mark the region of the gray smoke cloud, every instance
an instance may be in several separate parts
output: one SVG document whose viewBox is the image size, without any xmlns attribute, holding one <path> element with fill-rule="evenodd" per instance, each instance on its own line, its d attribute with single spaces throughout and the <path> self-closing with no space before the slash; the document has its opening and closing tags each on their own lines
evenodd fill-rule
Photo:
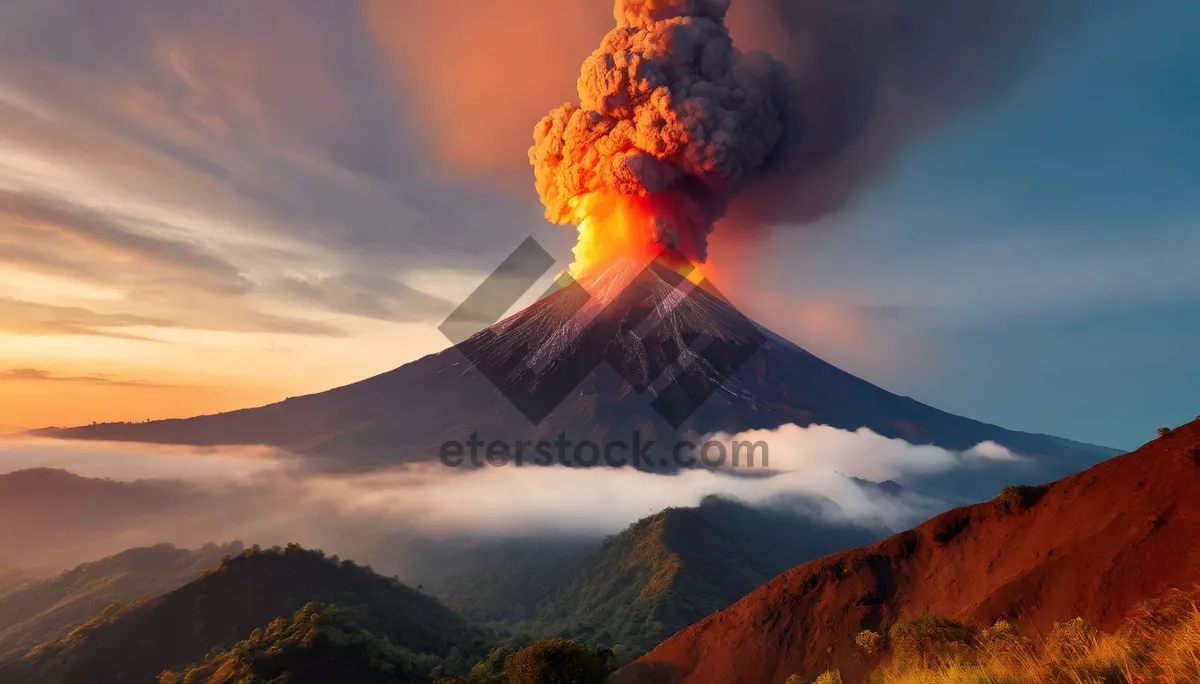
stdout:
<svg viewBox="0 0 1200 684">
<path fill-rule="evenodd" d="M 851 3 L 834 0 L 748 0 L 767 7 L 756 13 L 756 22 L 770 21 L 784 33 L 782 44 L 772 47 L 789 65 L 793 78 L 795 125 L 802 133 L 802 142 L 786 169 L 749 190 L 731 209 L 731 222 L 742 228 L 813 222 L 845 206 L 865 184 L 885 172 L 911 144 L 992 104 L 1027 72 L 1049 32 L 1075 16 L 1062 0 L 978 0 L 966 3 L 949 0 L 869 0 Z"/>
</svg>

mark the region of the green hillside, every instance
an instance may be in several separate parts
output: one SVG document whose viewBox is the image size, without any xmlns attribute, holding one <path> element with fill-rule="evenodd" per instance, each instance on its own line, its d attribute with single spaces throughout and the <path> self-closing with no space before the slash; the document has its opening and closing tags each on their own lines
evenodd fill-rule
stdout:
<svg viewBox="0 0 1200 684">
<path fill-rule="evenodd" d="M 255 630 L 251 635 L 228 650 L 211 654 L 202 662 L 180 670 L 163 673 L 159 678 L 160 684 L 255 684 L 285 681 L 289 684 L 369 683 L 374 684 L 416 684 L 428 682 L 442 670 L 441 660 L 433 656 L 414 654 L 362 628 L 341 608 L 312 602 L 289 617 L 277 619 L 265 628 Z"/>
<path fill-rule="evenodd" d="M 873 542 L 887 532 L 828 522 L 809 514 L 783 509 L 761 509 L 711 497 L 698 507 L 669 509 L 640 521 L 607 540 L 586 557 L 562 556 L 570 571 L 531 564 L 489 569 L 456 577 L 438 587 L 438 595 L 453 609 L 494 616 L 488 624 L 499 632 L 529 638 L 568 636 L 593 644 L 611 645 L 622 662 L 640 655 L 680 629 L 732 603 L 784 570 L 827 554 Z M 515 601 L 506 615 L 532 614 L 528 619 L 507 620 L 497 610 L 507 597 L 494 595 L 494 587 L 513 587 L 515 577 L 538 577 L 546 579 L 538 596 L 522 591 L 526 606 Z M 529 556 L 536 561 L 545 553 Z"/>
<path fill-rule="evenodd" d="M 250 550 L 226 561 L 194 581 L 164 595 L 111 609 L 58 640 L 41 645 L 22 657 L 10 657 L 0 662 L 0 680 L 8 684 L 99 684 L 152 681 L 160 672 L 198 662 L 213 649 L 232 646 L 280 618 L 287 618 L 310 602 L 337 604 L 362 627 L 409 651 L 441 658 L 460 654 L 469 661 L 485 651 L 484 635 L 438 601 L 361 566 L 290 545 L 286 549 Z"/>
</svg>

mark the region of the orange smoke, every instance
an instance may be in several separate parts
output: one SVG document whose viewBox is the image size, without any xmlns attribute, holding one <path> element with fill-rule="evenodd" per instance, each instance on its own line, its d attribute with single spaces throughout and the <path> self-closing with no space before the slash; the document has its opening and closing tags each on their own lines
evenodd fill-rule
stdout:
<svg viewBox="0 0 1200 684">
<path fill-rule="evenodd" d="M 623 258 L 643 261 L 666 249 L 700 264 L 707 259 L 708 238 L 733 197 L 780 167 L 797 140 L 792 129 L 790 77 L 785 66 L 764 53 L 746 54 L 735 48 L 724 20 L 732 0 L 615 0 L 616 25 L 583 64 L 577 86 L 578 101 L 554 109 L 537 124 L 528 157 L 535 171 L 536 185 L 549 221 L 580 226 L 580 239 L 572 272 L 577 275 Z"/>
</svg>

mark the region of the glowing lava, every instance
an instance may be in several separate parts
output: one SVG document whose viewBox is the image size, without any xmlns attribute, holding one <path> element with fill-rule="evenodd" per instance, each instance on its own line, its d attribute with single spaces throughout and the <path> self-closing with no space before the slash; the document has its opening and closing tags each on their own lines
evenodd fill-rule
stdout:
<svg viewBox="0 0 1200 684">
<path fill-rule="evenodd" d="M 620 261 L 644 264 L 656 259 L 667 260 L 670 266 L 685 273 L 693 270 L 697 246 L 691 241 L 681 244 L 681 236 L 687 236 L 688 232 L 678 230 L 678 226 L 690 223 L 687 200 L 679 194 L 667 192 L 649 196 L 627 196 L 607 189 L 574 197 L 568 203 L 571 210 L 570 220 L 578 226 L 578 241 L 573 250 L 575 260 L 570 269 L 571 275 L 581 278 L 605 269 Z"/>
</svg>

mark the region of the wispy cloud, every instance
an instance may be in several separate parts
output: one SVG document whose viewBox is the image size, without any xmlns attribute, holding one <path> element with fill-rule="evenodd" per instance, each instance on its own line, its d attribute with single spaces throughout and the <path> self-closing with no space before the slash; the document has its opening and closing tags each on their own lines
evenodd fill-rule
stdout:
<svg viewBox="0 0 1200 684">
<path fill-rule="evenodd" d="M 88 335 L 140 341 L 153 341 L 149 338 L 120 331 L 120 329 L 138 326 L 165 326 L 170 324 L 167 320 L 129 313 L 115 312 L 102 313 L 78 306 L 63 306 L 37 303 L 7 298 L 0 298 L 0 329 L 26 335 Z"/>
<path fill-rule="evenodd" d="M 0 259 L 8 258 L 18 264 L 32 264 L 62 274 L 79 276 L 108 283 L 145 287 L 161 287 L 181 284 L 232 294 L 245 294 L 250 284 L 237 268 L 197 242 L 158 236 L 145 228 L 138 230 L 133 223 L 121 217 L 52 197 L 0 191 Z M 14 247 L 22 250 L 13 255 Z"/>
<path fill-rule="evenodd" d="M 22 368 L 5 371 L 0 371 L 0 381 L 7 380 L 30 382 L 73 383 L 129 387 L 160 388 L 168 387 L 170 385 L 142 380 L 130 380 L 117 378 L 107 374 L 81 375 L 60 375 L 49 371 L 29 368 Z"/>
<path fill-rule="evenodd" d="M 329 346 L 328 340 L 352 337 L 378 347 L 386 334 L 403 336 L 388 350 L 398 361 L 427 352 L 431 332 L 405 352 L 413 324 L 438 323 L 455 305 L 407 285 L 407 272 L 432 269 L 484 271 L 527 235 L 540 213 L 532 196 L 519 200 L 443 177 L 409 126 L 408 108 L 357 11 L 314 1 L 243 3 L 226 0 L 167 11 L 144 0 L 117 0 L 98 18 L 86 1 L 71 0 L 53 9 L 31 0 L 19 0 L 0 8 L 0 253 L 1 278 L 21 284 L 23 273 L 43 279 L 47 287 L 24 286 L 0 299 L 0 332 L 32 336 L 92 336 L 131 341 L 159 340 L 207 359 L 219 335 L 220 348 L 262 349 L 266 335 L 305 336 L 291 347 Z M 110 347 L 97 346 L 96 367 L 117 365 Z M 27 354 L 19 363 L 54 370 L 56 361 Z M 325 374 L 343 383 L 356 377 L 329 367 Z M 297 375 L 276 360 L 280 381 Z"/>
<path fill-rule="evenodd" d="M 79 306 L 61 306 L 0 297 L 0 330 L 26 335 L 56 335 L 95 336 L 137 341 L 157 341 L 152 335 L 129 332 L 128 328 L 176 328 L 224 331 L 263 332 L 339 337 L 347 335 L 341 328 L 326 323 L 231 307 L 222 310 L 222 300 L 201 294 L 174 293 L 170 295 L 155 293 L 148 295 L 140 308 L 164 311 L 164 316 L 150 316 L 123 311 L 129 304 L 121 303 L 104 312 Z"/>
</svg>

